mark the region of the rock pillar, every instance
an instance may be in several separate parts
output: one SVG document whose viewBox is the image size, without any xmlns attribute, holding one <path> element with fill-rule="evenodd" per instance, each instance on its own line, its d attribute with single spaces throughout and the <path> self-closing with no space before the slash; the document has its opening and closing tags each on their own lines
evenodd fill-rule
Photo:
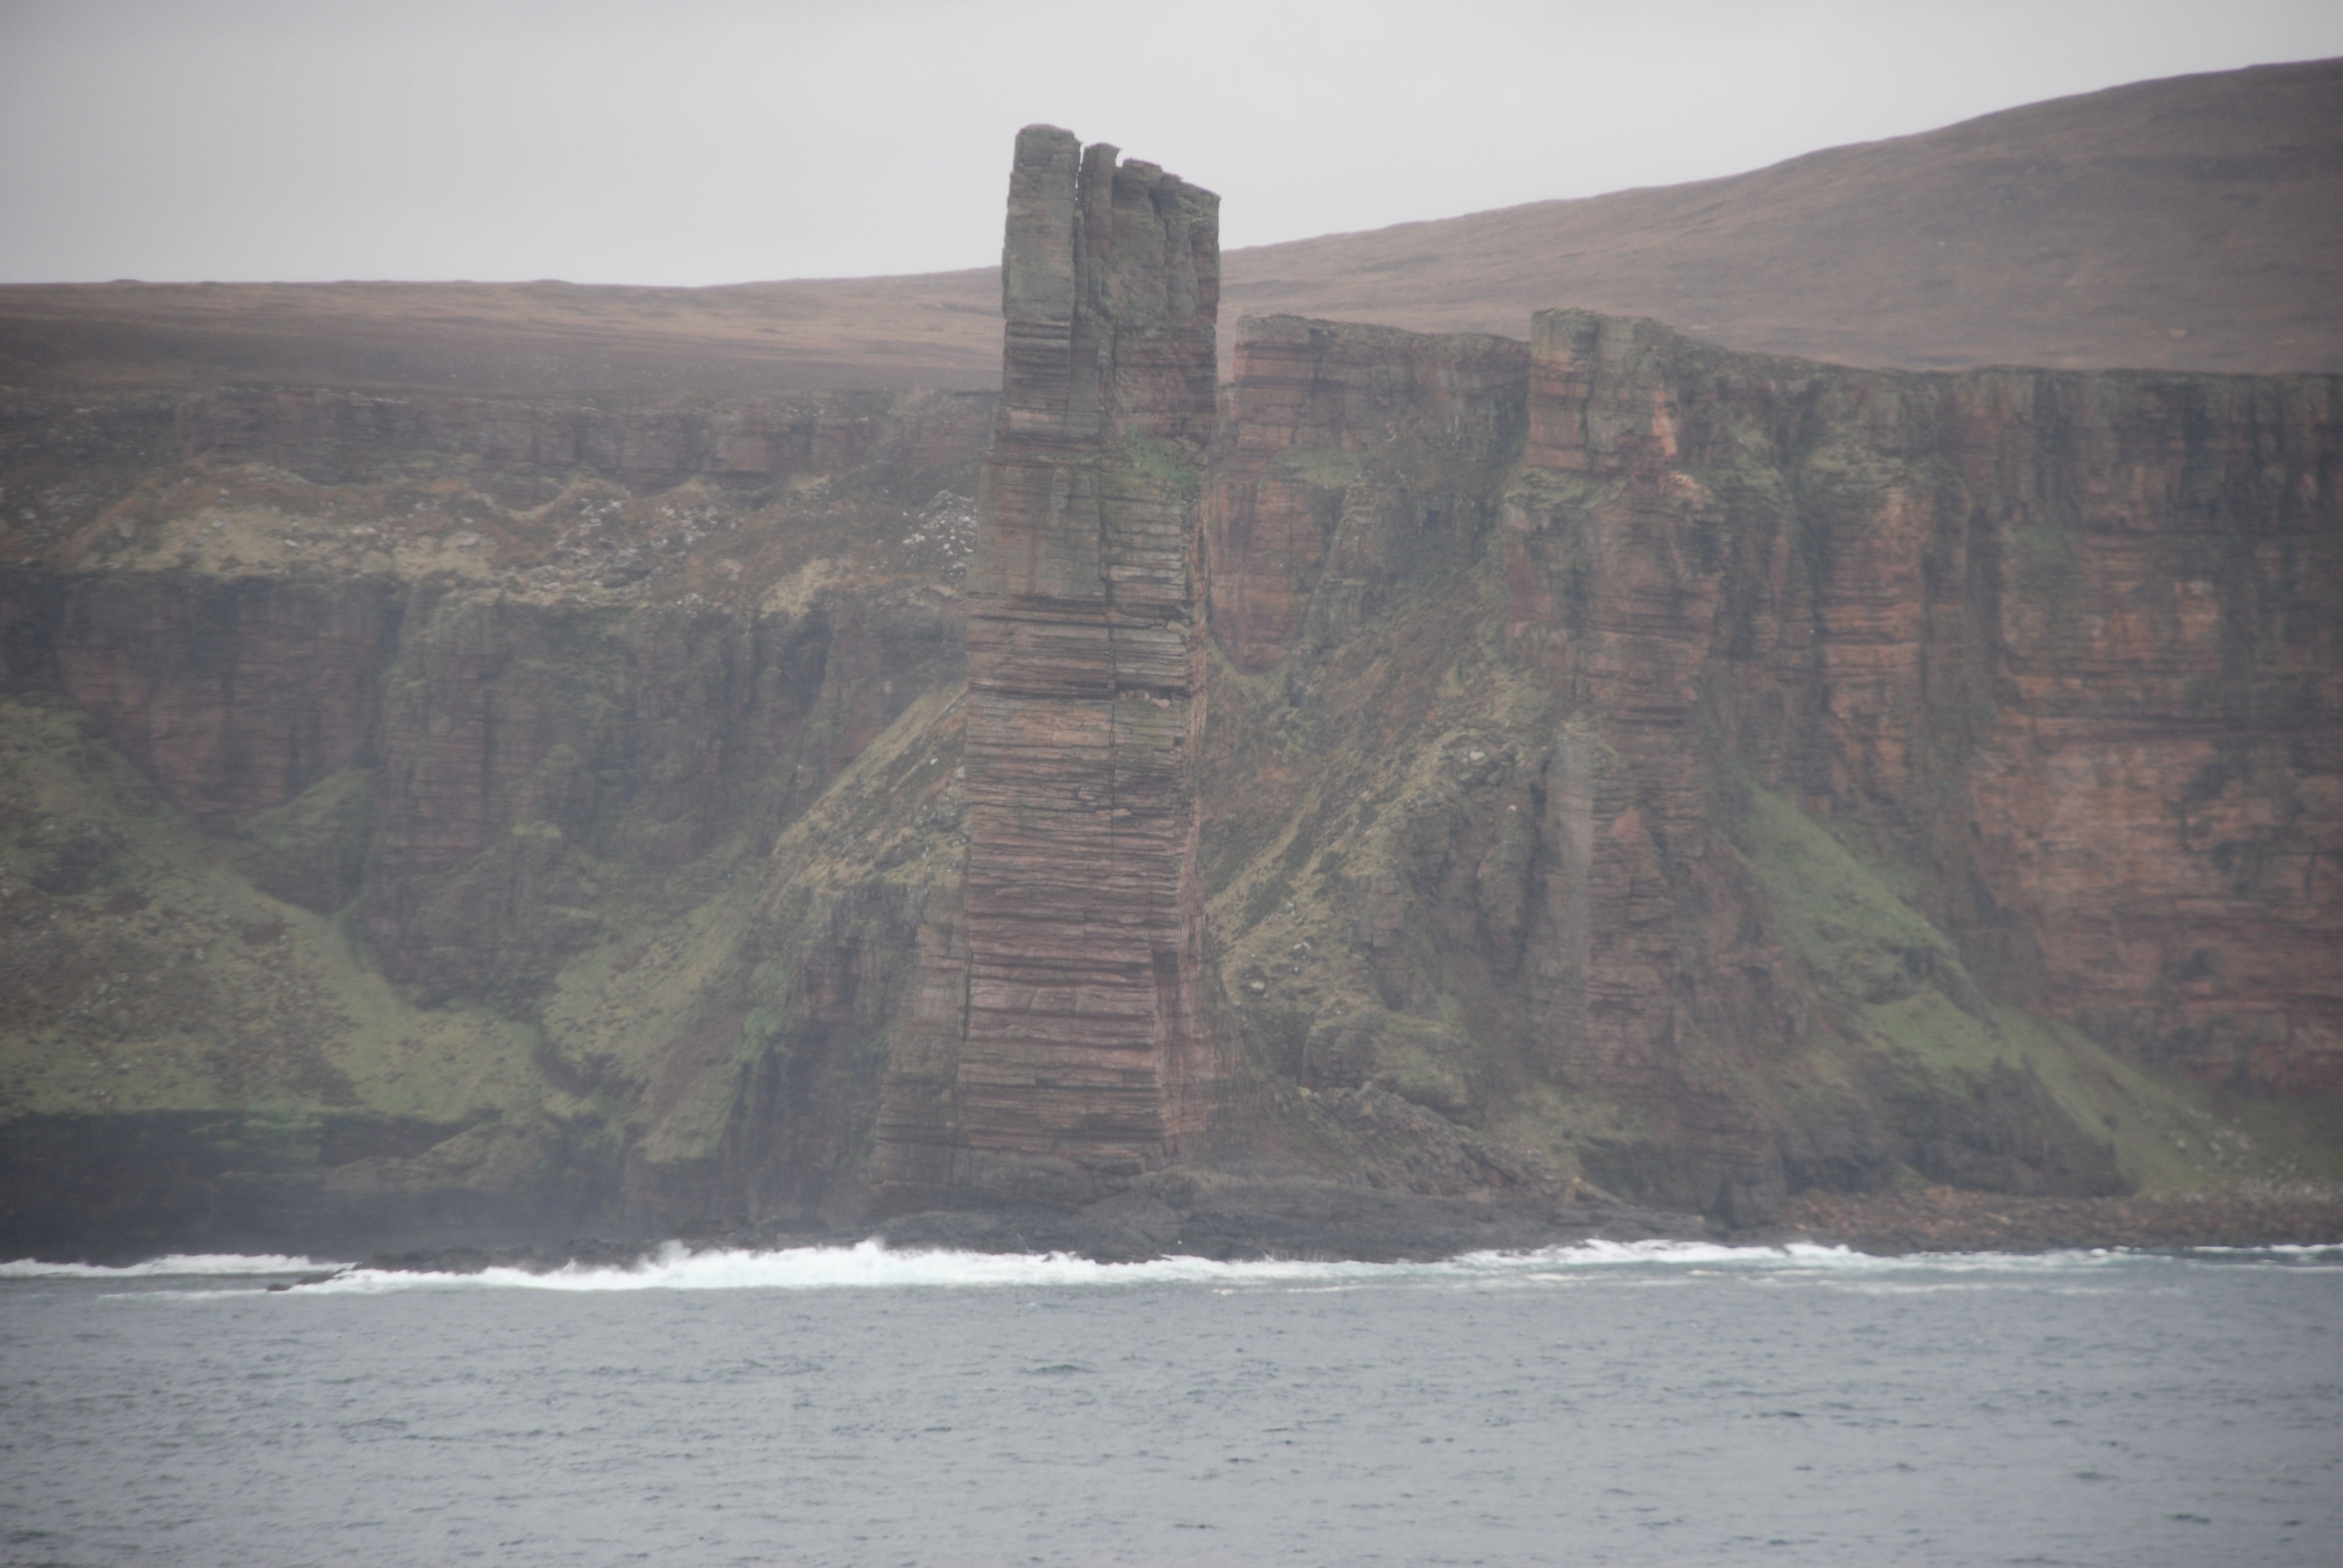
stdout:
<svg viewBox="0 0 2343 1568">
<path fill-rule="evenodd" d="M 1080 1201 L 1172 1158 L 1203 1124 L 1212 1066 L 1192 764 L 1203 716 L 1198 501 L 1214 411 L 1218 197 L 1051 126 L 1021 132 L 1012 171 L 1004 250 L 1005 383 L 981 481 L 978 541 L 969 577 L 965 787 L 969 843 L 958 929 L 931 936 L 930 964 L 966 976 L 956 1020 L 932 983 L 881 1111 L 876 1176 L 892 1202 L 969 1195 Z"/>
</svg>

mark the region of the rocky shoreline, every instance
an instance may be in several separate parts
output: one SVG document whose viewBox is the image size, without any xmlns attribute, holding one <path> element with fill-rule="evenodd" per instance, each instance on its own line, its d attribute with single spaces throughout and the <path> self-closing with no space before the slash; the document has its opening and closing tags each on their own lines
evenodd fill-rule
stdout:
<svg viewBox="0 0 2343 1568">
<path fill-rule="evenodd" d="M 493 1248 L 465 1246 L 375 1254 L 365 1266 L 389 1271 L 474 1273 L 496 1266 L 541 1272 L 569 1266 L 630 1268 L 677 1242 L 694 1251 L 850 1245 L 871 1240 L 900 1250 L 1073 1253 L 1101 1262 L 1129 1262 L 1174 1255 L 1241 1261 L 1272 1257 L 1392 1262 L 1611 1241 L 1705 1241 L 1757 1246 L 1817 1241 L 1878 1254 L 1976 1251 L 2026 1252 L 2113 1248 L 2170 1251 L 2202 1247 L 2343 1246 L 2343 1186 L 2318 1183 L 2269 1184 L 2215 1192 L 2121 1198 L 2026 1197 L 1935 1187 L 1904 1192 L 1855 1195 L 1810 1192 L 1792 1198 L 1779 1224 L 1734 1231 L 1703 1217 L 1599 1201 L 1437 1199 L 1331 1183 L 1223 1181 L 1205 1184 L 1161 1182 L 1083 1209 L 928 1212 L 898 1217 L 877 1226 L 820 1230 L 726 1224 L 648 1240 L 572 1239 L 557 1244 Z"/>
<path fill-rule="evenodd" d="M 400 1271 L 473 1272 L 494 1266 L 548 1271 L 568 1264 L 625 1268 L 678 1242 L 693 1251 L 757 1251 L 877 1241 L 899 1251 L 945 1250 L 999 1253 L 1071 1253 L 1101 1262 L 1135 1262 L 1172 1255 L 1231 1261 L 1285 1258 L 1385 1262 L 1435 1260 L 1472 1251 L 1523 1251 L 1593 1241 L 1720 1239 L 1726 1233 L 1702 1217 L 1588 1198 L 1584 1189 L 1473 1197 L 1433 1197 L 1346 1182 L 1167 1171 L 1145 1178 L 1121 1194 L 1079 1208 L 1003 1207 L 988 1210 L 938 1210 L 895 1216 L 876 1223 L 823 1228 L 735 1222 L 690 1227 L 670 1236 L 627 1241 L 570 1239 L 557 1244 L 498 1248 L 467 1246 L 376 1253 L 366 1266 Z"/>
<path fill-rule="evenodd" d="M 1936 1186 L 1911 1191 L 1855 1195 L 1808 1191 L 1788 1200 L 1779 1231 L 1878 1253 L 1929 1251 L 2037 1251 L 2120 1247 L 2146 1250 L 2289 1245 L 2343 1245 L 2343 1185 L 2319 1182 L 2245 1184 L 2227 1191 L 2132 1197 L 2026 1197 Z"/>
</svg>

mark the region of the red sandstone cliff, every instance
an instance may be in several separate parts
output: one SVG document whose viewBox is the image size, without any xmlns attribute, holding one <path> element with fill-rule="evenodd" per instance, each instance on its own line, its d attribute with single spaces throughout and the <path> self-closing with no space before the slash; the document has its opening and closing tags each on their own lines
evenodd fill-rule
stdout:
<svg viewBox="0 0 2343 1568">
<path fill-rule="evenodd" d="M 838 1031 L 838 1053 L 742 1000 L 753 965 L 719 970 L 720 996 L 668 971 L 675 933 L 757 882 L 749 870 L 900 715 L 962 671 L 960 586 L 973 515 L 974 474 L 990 398 L 893 397 L 601 408 L 233 391 L 160 408 L 148 400 L 10 407 L 5 468 L 12 500 L 0 589 L 0 1231 L 19 1238 L 145 1234 L 206 1225 L 214 1241 L 604 1223 L 627 1201 L 655 1216 L 739 1203 L 745 1182 L 780 1204 L 814 1204 L 862 1154 L 876 1071 L 858 1074 L 842 1022 L 876 1003 L 825 1001 L 824 972 L 851 990 L 851 930 L 832 964 L 801 950 L 807 1029 Z M 712 1070 L 723 1107 L 743 1095 L 760 1108 L 736 1137 L 687 1092 Z M 717 1199 L 703 1171 L 720 1145 L 739 1168 Z M 600 987 L 611 975 L 660 991 L 612 1003 Z M 522 449 L 512 431 L 563 435 Z"/>
<path fill-rule="evenodd" d="M 1912 375 L 1730 354 L 1651 323 L 1551 311 L 1523 343 L 1281 317 L 1245 324 L 1214 424 L 1212 198 L 1154 169 L 1041 129 L 1020 140 L 1007 238 L 1005 397 L 860 394 L 597 405 L 240 387 L 189 397 L 0 398 L 0 1235 L 141 1235 L 276 1243 L 342 1227 L 855 1221 L 868 1204 L 1080 1202 L 1114 1191 L 1160 1247 L 1230 1164 L 1352 1196 L 1384 1188 L 1450 1203 L 1443 1220 L 1629 1196 L 1759 1221 L 1790 1192 L 1947 1183 L 2003 1192 L 2088 1193 L 2343 1170 L 2308 1115 L 2342 1092 L 2343 386 L 2334 379 L 2005 370 Z"/>
<path fill-rule="evenodd" d="M 886 1201 L 899 1206 L 944 1196 L 1087 1199 L 1172 1157 L 1203 1128 L 1216 1065 L 1209 1028 L 1192 760 L 1203 719 L 1196 492 L 1212 419 L 1217 266 L 1216 198 L 1101 144 L 1085 150 L 1065 132 L 1037 126 L 1021 133 L 1013 166 L 1004 254 L 1005 385 L 984 469 L 970 586 L 966 789 L 969 840 L 960 925 L 933 938 L 937 1008 L 893 1068 L 875 1157 Z"/>
<path fill-rule="evenodd" d="M 1246 325 L 1211 486 L 1213 635 L 1232 665 L 1209 770 L 1221 928 L 1258 1038 L 1302 1081 L 1344 1093 L 1392 1090 L 1466 1124 L 1536 1142 L 1524 1097 L 1549 1091 L 1600 1110 L 1575 1141 L 1606 1179 L 1760 1212 L 1786 1181 L 1869 1180 L 1894 1164 L 1999 1188 L 2070 1190 L 2108 1181 L 2127 1107 L 2092 1098 L 2124 1061 L 2253 1093 L 2335 1092 L 2343 894 L 2332 875 L 2343 756 L 2336 382 L 2022 372 L 1906 376 L 1725 355 L 1656 326 L 1564 312 L 1542 315 L 1526 364 L 1509 343 L 1279 319 Z M 1353 715 L 1365 740 L 1311 720 L 1318 709 Z M 2078 1026 L 2055 1040 L 2016 1014 Z"/>
<path fill-rule="evenodd" d="M 2332 1092 L 2343 1086 L 2343 991 L 2327 972 L 2343 944 L 2343 884 L 2319 871 L 2343 815 L 2343 684 L 2339 385 L 2330 377 L 2271 380 L 1986 371 L 1939 379 L 1708 360 L 1664 330 L 1550 313 L 1534 344 L 1527 465 L 1620 484 L 1619 497 L 1582 513 L 1520 505 L 1509 519 L 1509 638 L 1523 656 L 1584 687 L 1586 703 L 1674 748 L 1704 708 L 1763 778 L 1825 816 L 1873 822 L 1933 873 L 1932 910 L 2012 997 L 2076 1021 L 2125 1051 L 2245 1088 Z M 1716 479 L 1734 466 L 1727 449 L 1773 424 L 1795 510 L 1768 539 Z M 1577 638 L 1557 611 L 1584 548 L 1592 622 Z"/>
<path fill-rule="evenodd" d="M 959 503 L 929 504 L 943 429 L 972 474 L 975 426 L 955 404 L 645 411 L 644 430 L 867 428 L 821 473 L 812 442 L 745 474 L 696 435 L 657 465 L 598 467 L 587 445 L 502 448 L 498 430 L 576 428 L 577 410 L 438 402 L 411 411 L 244 393 L 169 408 L 55 407 L 42 482 L 73 530 L 21 521 L 0 610 L 10 689 L 0 840 L 0 1076 L 10 1211 L 122 1224 L 429 1222 L 429 1215 L 849 1216 L 874 1181 L 893 1201 L 1081 1198 L 1202 1151 L 1433 1195 L 1611 1190 L 1756 1219 L 1786 1191 L 1936 1181 L 2015 1192 L 2169 1187 L 2322 1158 L 2284 1120 L 2337 1084 L 2338 387 L 2330 378 L 1857 371 L 1723 354 L 1655 325 L 1547 316 L 1534 345 L 1279 319 L 1247 326 L 1202 483 L 1214 639 L 1213 722 L 1197 738 L 1195 571 L 1180 547 L 1202 423 L 1195 334 L 1083 339 L 1103 388 L 1093 430 L 1073 434 L 1071 370 L 995 447 L 968 696 L 961 698 Z M 1217 979 L 1236 998 L 1237 1057 L 1206 1050 Z"/>
</svg>

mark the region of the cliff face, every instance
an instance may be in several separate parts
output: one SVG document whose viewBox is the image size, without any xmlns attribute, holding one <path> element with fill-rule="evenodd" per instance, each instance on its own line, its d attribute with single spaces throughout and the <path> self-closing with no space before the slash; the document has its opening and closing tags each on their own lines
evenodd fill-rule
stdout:
<svg viewBox="0 0 2343 1568">
<path fill-rule="evenodd" d="M 458 397 L 388 397 L 308 388 L 230 387 L 198 393 L 177 404 L 173 420 L 182 450 L 227 463 L 263 462 L 324 484 L 382 477 L 418 458 L 459 466 L 477 489 L 511 498 L 544 499 L 548 483 L 585 472 L 637 490 L 665 489 L 697 476 L 738 487 L 828 477 L 875 464 L 928 469 L 964 464 L 970 443 L 981 440 L 992 399 L 982 394 L 923 398 L 880 393 L 700 400 L 652 406 L 543 403 Z"/>
<path fill-rule="evenodd" d="M 1523 344 L 1493 336 L 1441 336 L 1282 317 L 1246 323 L 1241 337 L 1238 380 L 1232 387 L 1212 471 L 1209 538 L 1212 624 L 1215 641 L 1238 669 L 1255 674 L 1277 663 L 1299 643 L 1322 585 L 1392 576 L 1394 563 L 1328 558 L 1337 543 L 1364 545 L 1358 529 L 1342 530 L 1341 508 L 1361 456 L 1429 435 L 1449 451 L 1478 453 L 1485 465 L 1503 460 L 1519 442 L 1530 357 Z M 1426 502 L 1428 526 L 1439 529 L 1438 504 Z M 1326 595 L 1331 614 L 1342 591 Z M 1486 485 L 1477 471 L 1466 482 Z"/>
<path fill-rule="evenodd" d="M 924 693 L 961 679 L 960 578 L 972 537 L 971 490 L 990 398 L 894 397 L 590 411 L 619 457 L 600 465 L 588 441 L 516 452 L 500 432 L 577 428 L 577 408 L 222 392 L 169 409 L 22 407 L 8 485 L 28 500 L 0 590 L 7 710 L 0 894 L 8 910 L 0 1050 L 9 1233 L 123 1240 L 204 1225 L 216 1240 L 606 1223 L 615 1215 L 739 1206 L 705 1193 L 723 1119 L 665 1175 L 661 1140 L 700 1113 L 674 1086 L 712 1024 L 658 961 L 661 941 L 739 889 L 841 771 Z M 734 1189 L 779 1162 L 775 1201 L 819 1202 L 877 1088 L 873 1066 L 825 1101 L 820 1136 L 774 1131 L 806 1118 L 766 1115 L 736 1146 Z M 719 432 L 659 467 L 620 458 L 676 428 Z M 721 1072 L 766 1025 L 731 996 Z M 782 432 L 751 468 L 739 441 L 752 425 Z M 52 471 L 68 440 L 93 452 L 79 478 Z M 613 969 L 652 1000 L 605 998 Z"/>
<path fill-rule="evenodd" d="M 1203 719 L 1196 496 L 1212 420 L 1217 266 L 1216 198 L 1101 144 L 1086 150 L 1068 133 L 1037 126 L 1021 135 L 1011 178 L 1004 256 L 1005 384 L 983 474 L 969 590 L 966 784 L 969 841 L 960 926 L 939 938 L 936 1015 L 921 1020 L 926 1038 L 892 1069 L 877 1157 L 887 1201 L 900 1206 L 956 1194 L 1062 1201 L 1091 1198 L 1172 1157 L 1204 1127 L 1215 1052 L 1210 1035 L 1192 760 Z M 949 973 L 966 966 L 957 997 Z"/>
<path fill-rule="evenodd" d="M 1896 1169 L 2007 1190 L 2077 1190 L 2154 1178 L 2147 1068 L 2249 1093 L 2333 1093 L 2338 1085 L 2333 964 L 2343 907 L 2329 865 L 2338 818 L 2338 386 L 2330 379 L 1865 372 L 1725 355 L 1649 324 L 1548 312 L 1523 364 L 1501 339 L 1426 338 L 1286 319 L 1248 324 L 1212 487 L 1214 635 L 1231 661 L 1213 741 L 1214 917 L 1259 1040 L 1302 1082 L 1351 1095 L 1385 1090 L 1520 1144 L 1544 1142 L 1606 1181 L 1761 1212 L 1788 1183 L 1885 1181 Z"/>
<path fill-rule="evenodd" d="M 1941 1182 L 2002 1192 L 2088 1193 L 2343 1171 L 2328 1117 L 2342 1093 L 2343 382 L 2135 373 L 1875 372 L 1730 354 L 1650 323 L 1553 311 L 1520 342 L 1282 318 L 1245 323 L 1215 417 L 1213 199 L 1152 168 L 1040 128 L 1020 140 L 1008 232 L 1006 392 L 597 405 L 229 388 L 190 398 L 0 399 L 0 1234 L 10 1247 L 307 1245 L 623 1224 L 841 1222 L 928 1202 L 1165 1205 L 1197 1169 L 1455 1199 L 1450 1217 L 1622 1194 L 1755 1221 L 1792 1192 Z"/>
<path fill-rule="evenodd" d="M 2342 819 L 2343 668 L 2336 638 L 2343 590 L 2338 382 L 1988 371 L 1937 379 L 1707 359 L 1663 329 L 1549 314 L 1535 342 L 1527 470 L 1574 476 L 1559 507 L 1523 493 L 1507 517 L 1508 642 L 1588 705 L 1641 730 L 1636 749 L 1698 757 L 1684 736 L 1706 712 L 1758 778 L 1825 819 L 1855 822 L 1928 874 L 1925 905 L 2003 996 L 2077 1023 L 2128 1054 L 2246 1090 L 2330 1092 L 2343 1087 L 2343 997 L 2324 972 L 2343 935 L 2343 887 L 2318 871 Z M 1593 613 L 1574 636 L 1564 604 L 1581 579 Z M 1777 488 L 1770 527 L 1743 486 Z M 1588 506 L 1569 494 L 1591 479 L 1618 491 Z M 1771 461 L 1747 458 L 1770 436 Z"/>
</svg>

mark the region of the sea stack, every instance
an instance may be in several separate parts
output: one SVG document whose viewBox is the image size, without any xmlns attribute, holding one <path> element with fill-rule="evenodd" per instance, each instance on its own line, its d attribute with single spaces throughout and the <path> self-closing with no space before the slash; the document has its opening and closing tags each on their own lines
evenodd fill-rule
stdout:
<svg viewBox="0 0 2343 1568">
<path fill-rule="evenodd" d="M 1203 940 L 1193 764 L 1204 715 L 1199 494 L 1214 415 L 1219 198 L 1159 169 L 1051 126 L 1021 131 L 1012 166 L 1003 258 L 1004 386 L 980 481 L 979 533 L 968 580 L 967 855 L 961 910 L 930 925 L 913 1037 L 891 1059 L 873 1174 L 892 1207 L 931 1200 L 1087 1201 L 1176 1157 L 1203 1127 L 1215 1070 Z"/>
</svg>

